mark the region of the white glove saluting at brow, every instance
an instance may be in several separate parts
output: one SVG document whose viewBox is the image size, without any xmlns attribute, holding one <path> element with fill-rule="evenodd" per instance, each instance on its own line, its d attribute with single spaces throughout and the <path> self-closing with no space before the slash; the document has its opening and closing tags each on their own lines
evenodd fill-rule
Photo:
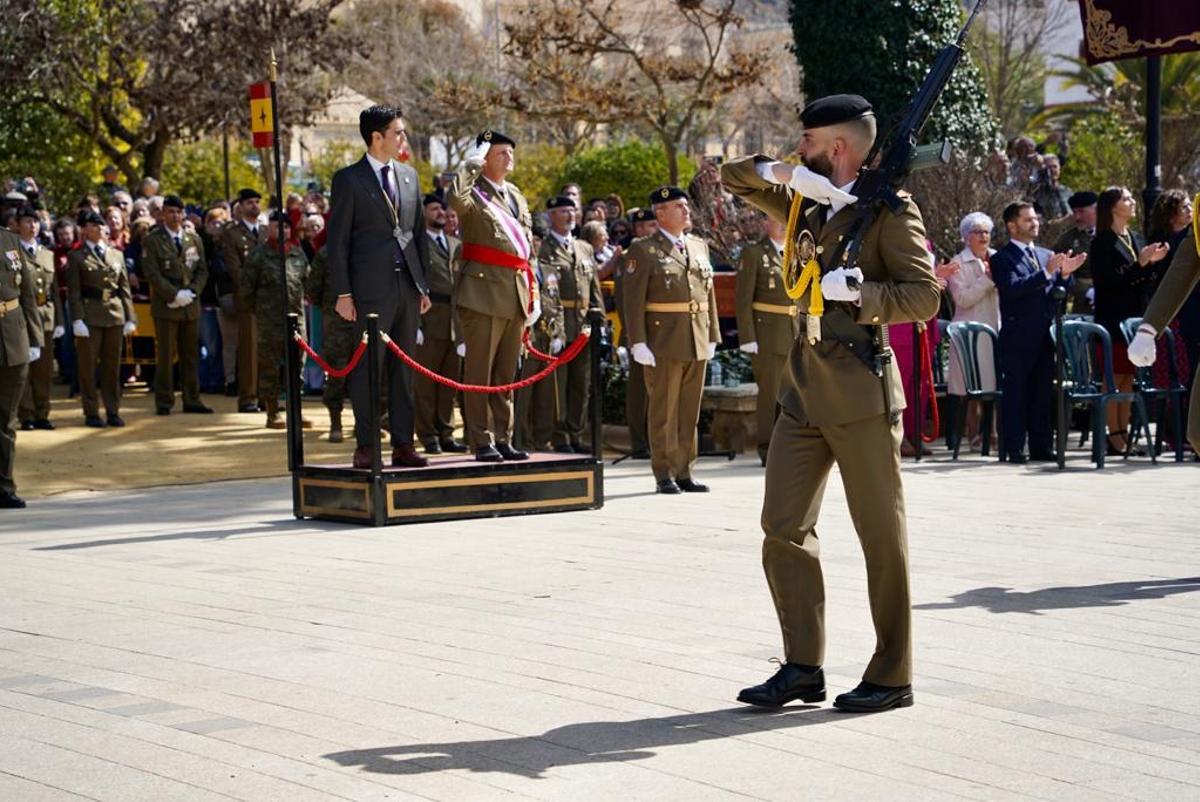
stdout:
<svg viewBox="0 0 1200 802">
<path fill-rule="evenodd" d="M 468 149 L 464 155 L 464 159 L 467 166 L 475 168 L 479 168 L 483 165 L 484 159 L 490 148 L 490 142 L 484 141 Z"/>
<path fill-rule="evenodd" d="M 811 199 L 823 204 L 829 204 L 835 201 L 848 205 L 856 201 L 857 197 L 836 187 L 826 178 L 803 166 L 795 166 L 780 162 L 763 162 L 756 165 L 760 176 L 773 183 L 787 185 L 806 198 Z"/>
</svg>

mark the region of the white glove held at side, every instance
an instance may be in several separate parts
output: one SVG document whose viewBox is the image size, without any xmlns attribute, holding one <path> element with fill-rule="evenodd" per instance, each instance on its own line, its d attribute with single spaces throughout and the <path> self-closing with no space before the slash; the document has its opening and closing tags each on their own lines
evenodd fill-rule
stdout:
<svg viewBox="0 0 1200 802">
<path fill-rule="evenodd" d="M 656 361 L 653 354 L 645 343 L 636 343 L 632 345 L 632 356 L 636 362 L 645 366 L 656 366 Z"/>
<path fill-rule="evenodd" d="M 54 327 L 52 334 L 52 339 L 59 339 L 65 335 L 65 328 L 61 325 L 59 325 Z"/>
<path fill-rule="evenodd" d="M 707 359 L 712 360 L 715 355 L 717 347 L 717 343 L 710 342 L 708 345 L 708 354 Z"/>
<path fill-rule="evenodd" d="M 822 276 L 821 282 L 821 291 L 824 298 L 833 301 L 856 302 L 861 299 L 861 288 L 852 289 L 848 286 L 847 279 L 852 277 L 858 280 L 860 288 L 863 280 L 863 274 L 861 269 L 856 267 L 848 269 L 840 267 Z"/>
<path fill-rule="evenodd" d="M 562 339 L 554 337 L 549 344 L 549 352 L 551 355 L 555 355 L 563 351 L 564 343 Z"/>
<path fill-rule="evenodd" d="M 460 358 L 464 358 L 466 353 L 466 347 L 465 343 L 461 343 L 456 346 L 456 353 Z"/>
<path fill-rule="evenodd" d="M 127 336 L 131 335 L 137 331 L 137 325 L 135 321 L 126 321 L 123 326 L 123 335 Z"/>
<path fill-rule="evenodd" d="M 86 338 L 90 336 L 90 332 L 85 322 L 80 319 L 75 319 L 72 324 L 72 329 L 74 336 L 79 337 Z"/>
<path fill-rule="evenodd" d="M 1138 367 L 1147 367 L 1153 364 L 1156 358 L 1156 352 L 1155 335 L 1149 331 L 1144 328 L 1140 328 L 1128 347 L 1127 354 L 1131 363 Z"/>
<path fill-rule="evenodd" d="M 759 353 L 759 348 L 756 341 L 752 341 L 750 342 L 744 343 L 739 346 L 739 350 L 746 353 L 754 355 Z"/>
<path fill-rule="evenodd" d="M 542 310 L 540 299 L 535 290 L 535 293 L 533 303 L 533 308 L 526 318 L 526 327 L 530 327 L 534 325 L 540 317 Z"/>
<path fill-rule="evenodd" d="M 36 346 L 31 346 L 29 350 L 29 363 L 35 362 L 39 360 L 42 354 L 42 349 Z"/>
<path fill-rule="evenodd" d="M 419 327 L 416 331 L 415 344 L 418 346 L 422 346 L 424 343 L 424 337 L 423 330 Z"/>
</svg>

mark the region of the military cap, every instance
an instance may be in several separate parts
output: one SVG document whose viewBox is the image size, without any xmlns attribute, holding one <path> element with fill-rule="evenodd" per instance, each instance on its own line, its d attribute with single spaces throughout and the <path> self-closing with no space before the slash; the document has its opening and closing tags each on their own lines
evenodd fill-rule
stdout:
<svg viewBox="0 0 1200 802">
<path fill-rule="evenodd" d="M 872 105 L 862 96 L 854 94 L 837 94 L 816 99 L 806 104 L 800 116 L 802 126 L 806 129 L 814 129 L 874 116 Z"/>
<path fill-rule="evenodd" d="M 423 196 L 422 205 L 425 206 L 432 204 L 438 204 L 444 207 L 446 206 L 444 199 L 433 193 L 428 193 Z"/>
<path fill-rule="evenodd" d="M 1068 206 L 1072 209 L 1082 209 L 1096 204 L 1098 200 L 1097 194 L 1090 191 L 1078 191 L 1071 195 L 1068 200 Z"/>
<path fill-rule="evenodd" d="M 29 200 L 26 194 L 16 190 L 12 190 L 4 195 L 3 200 L 9 203 L 18 203 L 23 205 Z"/>
<path fill-rule="evenodd" d="M 276 209 L 270 212 L 268 219 L 271 222 L 281 221 L 286 225 L 291 226 L 291 221 L 287 213 L 280 213 L 280 211 Z"/>
<path fill-rule="evenodd" d="M 679 187 L 671 186 L 664 186 L 655 190 L 650 196 L 649 202 L 651 206 L 677 199 L 685 199 L 688 197 L 685 191 Z"/>
<path fill-rule="evenodd" d="M 237 197 L 237 202 L 239 203 L 247 200 L 256 199 L 261 199 L 261 194 L 255 190 L 250 188 L 244 188 L 239 190 Z"/>
<path fill-rule="evenodd" d="M 102 175 L 106 175 L 114 172 L 118 172 L 118 166 L 111 164 L 109 164 L 104 167 L 102 171 Z"/>
<path fill-rule="evenodd" d="M 20 219 L 30 218 L 37 219 L 39 218 L 38 210 L 30 203 L 19 208 L 17 214 L 17 218 Z"/>
<path fill-rule="evenodd" d="M 92 224 L 103 226 L 105 225 L 105 220 L 99 213 L 93 210 L 85 210 L 78 215 L 77 224 L 81 226 Z"/>
<path fill-rule="evenodd" d="M 652 211 L 648 209 L 638 208 L 631 211 L 629 216 L 632 223 L 641 223 L 653 221 L 656 219 Z"/>
<path fill-rule="evenodd" d="M 570 197 L 559 195 L 548 200 L 545 207 L 549 210 L 563 208 L 575 208 L 575 203 Z"/>
<path fill-rule="evenodd" d="M 176 195 L 168 195 L 164 197 L 162 204 L 163 208 L 176 208 L 182 210 L 186 208 L 182 199 Z"/>
<path fill-rule="evenodd" d="M 477 136 L 476 143 L 477 146 L 481 145 L 486 142 L 493 145 L 500 145 L 505 144 L 515 147 L 516 142 L 501 132 L 489 129 L 484 131 Z"/>
</svg>

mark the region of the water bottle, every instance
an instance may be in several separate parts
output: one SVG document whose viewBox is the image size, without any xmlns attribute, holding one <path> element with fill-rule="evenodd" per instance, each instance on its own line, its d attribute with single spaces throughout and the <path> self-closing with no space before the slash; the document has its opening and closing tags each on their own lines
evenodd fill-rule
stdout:
<svg viewBox="0 0 1200 802">
<path fill-rule="evenodd" d="M 713 360 L 710 364 L 711 369 L 710 384 L 713 386 L 722 386 L 723 382 L 722 377 L 722 367 L 720 362 Z"/>
</svg>

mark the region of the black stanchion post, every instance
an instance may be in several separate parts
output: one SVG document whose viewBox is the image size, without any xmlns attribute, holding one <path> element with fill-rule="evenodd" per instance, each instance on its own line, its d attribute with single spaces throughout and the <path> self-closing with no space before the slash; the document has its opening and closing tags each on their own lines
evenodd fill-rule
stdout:
<svg viewBox="0 0 1200 802">
<path fill-rule="evenodd" d="M 589 315 L 591 334 L 588 347 L 590 357 L 591 383 L 590 406 L 591 435 L 593 448 L 593 456 L 598 460 L 603 460 L 603 431 L 602 412 L 603 380 L 602 363 L 602 340 L 604 332 L 604 312 L 592 311 Z"/>
<path fill-rule="evenodd" d="M 378 314 L 368 314 L 366 327 L 368 338 L 366 357 L 368 361 L 367 368 L 370 410 L 369 420 L 371 429 L 372 463 L 371 474 L 373 479 L 378 479 L 382 474 L 381 417 L 380 406 L 380 336 Z"/>
<path fill-rule="evenodd" d="M 286 378 L 286 417 L 288 448 L 288 463 L 290 471 L 294 471 L 300 466 L 304 464 L 302 427 L 301 422 L 301 383 L 300 378 L 301 364 L 299 347 L 295 339 L 300 330 L 298 314 L 288 313 L 286 319 L 285 374 Z"/>
<path fill-rule="evenodd" d="M 1068 437 L 1068 426 L 1065 390 L 1065 349 L 1063 339 L 1063 316 L 1067 289 L 1057 284 L 1050 292 L 1055 304 L 1055 392 L 1056 418 L 1056 447 L 1057 465 L 1060 470 L 1065 469 L 1066 450 Z"/>
</svg>

